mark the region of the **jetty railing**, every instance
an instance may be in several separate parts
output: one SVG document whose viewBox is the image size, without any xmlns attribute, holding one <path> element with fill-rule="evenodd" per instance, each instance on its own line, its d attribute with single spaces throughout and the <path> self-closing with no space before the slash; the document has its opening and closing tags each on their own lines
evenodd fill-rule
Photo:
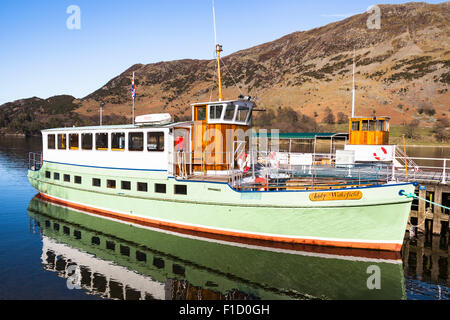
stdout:
<svg viewBox="0 0 450 320">
<path fill-rule="evenodd" d="M 28 163 L 28 169 L 32 171 L 38 171 L 41 169 L 43 161 L 42 157 L 42 153 L 29 152 Z"/>
</svg>

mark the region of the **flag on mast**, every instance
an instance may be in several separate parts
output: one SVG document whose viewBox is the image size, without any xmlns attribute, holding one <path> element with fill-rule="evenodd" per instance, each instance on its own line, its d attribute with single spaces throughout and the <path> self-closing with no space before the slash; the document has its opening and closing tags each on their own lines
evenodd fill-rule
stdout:
<svg viewBox="0 0 450 320">
<path fill-rule="evenodd" d="M 135 89 L 135 74 L 133 71 L 132 80 L 132 98 L 134 102 L 136 94 Z"/>
</svg>

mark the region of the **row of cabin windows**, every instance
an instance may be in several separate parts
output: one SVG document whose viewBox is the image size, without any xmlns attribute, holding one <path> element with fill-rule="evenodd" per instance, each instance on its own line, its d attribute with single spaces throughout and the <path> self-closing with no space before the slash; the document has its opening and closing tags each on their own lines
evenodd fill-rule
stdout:
<svg viewBox="0 0 450 320">
<path fill-rule="evenodd" d="M 389 131 L 388 124 L 389 123 L 384 120 L 364 120 L 360 121 L 352 121 L 352 131 Z"/>
<path fill-rule="evenodd" d="M 51 150 L 66 150 L 68 146 L 70 150 L 80 150 L 80 134 L 48 134 L 47 139 L 47 147 Z M 95 149 L 98 150 L 105 151 L 109 150 L 109 140 L 111 140 L 111 151 L 125 151 L 125 133 L 121 133 L 96 133 L 95 136 Z M 152 152 L 160 152 L 164 151 L 164 132 L 147 132 L 147 143 L 146 150 Z M 128 151 L 144 151 L 144 132 L 133 132 L 128 134 Z M 90 133 L 83 133 L 81 136 L 81 150 L 93 150 L 94 146 L 94 134 Z"/>
<path fill-rule="evenodd" d="M 187 185 L 174 185 L 174 193 L 180 195 L 187 195 Z M 154 192 L 162 194 L 168 193 L 167 192 L 166 184 L 162 184 L 154 183 Z M 148 183 L 142 182 L 137 182 L 137 191 L 144 192 L 148 192 Z M 108 179 L 106 181 L 106 187 L 109 189 L 116 189 L 116 180 Z M 121 181 L 121 190 L 131 190 L 131 181 Z M 101 179 L 97 178 L 92 178 L 92 186 L 97 187 L 101 187 Z M 81 184 L 82 180 L 81 176 L 74 176 L 74 182 L 77 184 Z M 53 180 L 60 180 L 60 174 L 54 171 L 53 176 Z M 68 182 L 72 181 L 70 175 L 64 174 L 64 181 Z M 45 175 L 47 179 L 51 179 L 51 172 L 46 170 Z"/>
</svg>

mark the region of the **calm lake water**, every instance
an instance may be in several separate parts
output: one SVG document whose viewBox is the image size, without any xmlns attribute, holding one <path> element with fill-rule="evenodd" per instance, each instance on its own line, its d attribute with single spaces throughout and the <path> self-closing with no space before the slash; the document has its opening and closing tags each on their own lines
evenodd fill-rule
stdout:
<svg viewBox="0 0 450 320">
<path fill-rule="evenodd" d="M 81 212 L 47 203 L 35 197 L 36 193 L 26 179 L 28 151 L 40 151 L 40 139 L 0 137 L 0 299 L 261 299 L 265 300 L 284 299 L 450 299 L 448 234 L 440 237 L 424 236 L 411 239 L 406 235 L 403 253 L 397 258 L 344 251 L 329 253 L 321 250 L 289 252 L 187 238 L 132 226 L 91 216 Z M 448 148 L 421 148 L 409 150 L 419 156 L 450 157 Z M 373 266 L 380 268 L 381 290 L 369 290 L 366 284 Z"/>
</svg>

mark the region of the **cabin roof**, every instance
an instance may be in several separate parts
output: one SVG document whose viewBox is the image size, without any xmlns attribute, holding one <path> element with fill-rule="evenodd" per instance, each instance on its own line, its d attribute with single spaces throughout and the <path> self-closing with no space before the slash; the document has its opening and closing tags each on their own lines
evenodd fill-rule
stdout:
<svg viewBox="0 0 450 320">
<path fill-rule="evenodd" d="M 181 124 L 185 124 L 187 122 L 179 122 L 175 123 L 171 123 L 160 125 L 150 125 L 146 124 L 138 125 L 129 124 L 119 125 L 110 125 L 96 126 L 74 127 L 54 128 L 42 130 L 41 132 L 50 132 L 73 131 L 93 131 L 116 130 L 122 130 L 143 129 L 156 128 L 154 129 L 161 128 L 171 128 Z"/>
<path fill-rule="evenodd" d="M 271 139 L 272 137 L 277 138 L 283 140 L 313 140 L 317 138 L 318 139 L 328 139 L 342 137 L 340 138 L 348 137 L 348 133 L 281 133 L 277 134 L 267 133 L 254 133 L 254 137 L 261 138 L 267 138 Z"/>
</svg>

